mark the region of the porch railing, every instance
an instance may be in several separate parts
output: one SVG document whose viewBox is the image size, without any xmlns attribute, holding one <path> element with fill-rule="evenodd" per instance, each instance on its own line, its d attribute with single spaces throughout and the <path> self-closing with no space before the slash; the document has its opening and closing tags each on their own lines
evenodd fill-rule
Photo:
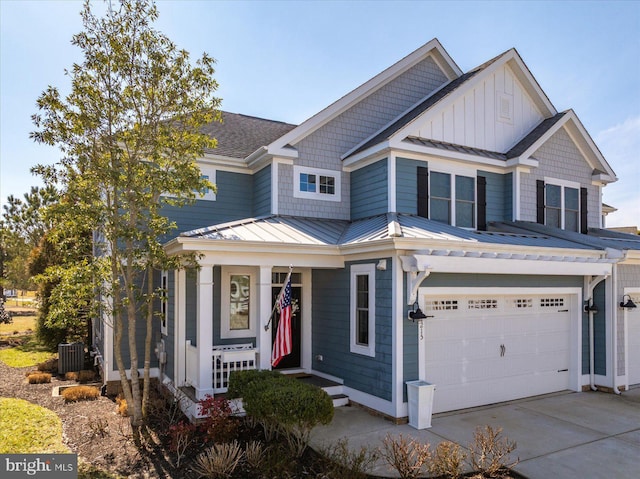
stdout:
<svg viewBox="0 0 640 479">
<path fill-rule="evenodd" d="M 257 351 L 250 342 L 246 344 L 240 344 L 217 346 L 213 346 L 213 385 L 214 393 L 223 393 L 228 391 L 228 382 L 230 373 L 234 371 L 251 370 L 256 369 L 256 355 Z"/>
</svg>

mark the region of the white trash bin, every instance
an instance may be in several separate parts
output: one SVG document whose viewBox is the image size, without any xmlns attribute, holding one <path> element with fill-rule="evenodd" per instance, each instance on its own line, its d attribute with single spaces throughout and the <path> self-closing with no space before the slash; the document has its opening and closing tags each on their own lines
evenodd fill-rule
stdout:
<svg viewBox="0 0 640 479">
<path fill-rule="evenodd" d="M 435 385 L 421 380 L 406 382 L 408 395 L 409 425 L 417 429 L 431 428 L 431 422 Z"/>
</svg>

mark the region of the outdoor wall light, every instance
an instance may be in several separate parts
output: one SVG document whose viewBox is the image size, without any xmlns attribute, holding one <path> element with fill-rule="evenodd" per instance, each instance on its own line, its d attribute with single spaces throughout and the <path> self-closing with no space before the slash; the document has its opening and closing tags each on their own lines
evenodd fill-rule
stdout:
<svg viewBox="0 0 640 479">
<path fill-rule="evenodd" d="M 427 318 L 428 316 L 425 315 L 419 307 L 417 300 L 413 305 L 413 309 L 408 313 L 408 319 L 414 322 L 418 320 L 419 321 Z"/>
<path fill-rule="evenodd" d="M 590 301 L 592 300 L 589 300 L 584 303 L 586 303 L 584 307 L 584 312 L 589 313 L 593 313 L 595 314 L 599 312 L 598 306 L 594 304 Z"/>
<path fill-rule="evenodd" d="M 634 303 L 629 295 L 624 295 L 621 302 L 620 303 L 620 307 L 623 308 L 632 309 L 637 307 L 638 306 Z M 629 299 L 625 302 L 624 300 L 625 298 Z"/>
</svg>

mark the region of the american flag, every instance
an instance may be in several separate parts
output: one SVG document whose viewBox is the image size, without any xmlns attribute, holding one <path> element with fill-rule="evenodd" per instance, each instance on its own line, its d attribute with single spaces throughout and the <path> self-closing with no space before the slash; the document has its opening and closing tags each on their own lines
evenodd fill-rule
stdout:
<svg viewBox="0 0 640 479">
<path fill-rule="evenodd" d="M 289 276 L 287 283 L 279 296 L 279 303 L 278 308 L 280 312 L 280 318 L 273 347 L 271 361 L 272 367 L 276 367 L 283 357 L 291 353 L 292 336 L 291 325 L 291 312 L 292 308 L 291 303 L 291 281 Z"/>
</svg>

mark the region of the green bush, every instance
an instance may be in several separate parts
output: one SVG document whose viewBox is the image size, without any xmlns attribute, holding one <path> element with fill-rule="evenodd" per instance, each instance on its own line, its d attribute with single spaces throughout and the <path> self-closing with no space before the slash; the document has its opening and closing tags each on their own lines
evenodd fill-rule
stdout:
<svg viewBox="0 0 640 479">
<path fill-rule="evenodd" d="M 230 377 L 228 398 L 242 397 L 244 408 L 247 414 L 261 423 L 265 429 L 265 433 L 268 437 L 271 431 L 277 430 L 285 436 L 292 450 L 296 455 L 301 456 L 308 444 L 310 432 L 317 424 L 327 424 L 332 420 L 334 411 L 332 401 L 326 392 L 315 386 L 303 383 L 294 378 L 271 371 L 253 371 L 233 372 Z"/>
</svg>

